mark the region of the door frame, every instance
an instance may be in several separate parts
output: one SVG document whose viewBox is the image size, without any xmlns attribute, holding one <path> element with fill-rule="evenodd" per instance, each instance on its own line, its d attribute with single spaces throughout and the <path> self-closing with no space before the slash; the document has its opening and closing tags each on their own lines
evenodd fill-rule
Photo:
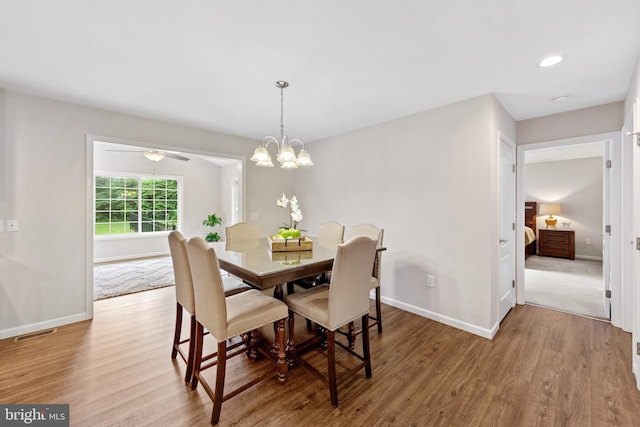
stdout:
<svg viewBox="0 0 640 427">
<path fill-rule="evenodd" d="M 516 197 L 518 209 L 516 219 L 516 298 L 518 304 L 525 304 L 524 281 L 524 209 L 526 176 L 524 159 L 527 151 L 549 148 L 554 148 L 573 145 L 608 140 L 612 141 L 611 152 L 613 167 L 611 171 L 611 195 L 610 199 L 612 235 L 611 240 L 610 262 L 611 268 L 611 324 L 629 332 L 632 324 L 632 313 L 624 309 L 622 302 L 631 297 L 631 287 L 623 286 L 622 265 L 622 227 L 621 212 L 622 196 L 620 192 L 622 175 L 621 138 L 620 132 L 609 132 L 605 133 L 521 145 L 517 146 L 517 193 Z"/>
</svg>

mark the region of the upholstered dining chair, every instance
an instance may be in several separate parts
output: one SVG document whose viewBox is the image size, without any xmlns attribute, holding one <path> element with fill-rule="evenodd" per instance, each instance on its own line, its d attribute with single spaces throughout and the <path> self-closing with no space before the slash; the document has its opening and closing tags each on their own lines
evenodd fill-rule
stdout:
<svg viewBox="0 0 640 427">
<path fill-rule="evenodd" d="M 196 346 L 194 358 L 194 370 L 190 388 L 196 389 L 199 381 L 213 402 L 211 424 L 217 424 L 219 420 L 223 401 L 272 376 L 263 374 L 225 394 L 224 387 L 227 359 L 245 352 L 241 349 L 227 353 L 227 340 L 248 333 L 252 334 L 251 342 L 255 342 L 258 328 L 270 324 L 274 324 L 275 337 L 273 353 L 257 345 L 257 350 L 271 360 L 276 355 L 275 372 L 282 383 L 286 378 L 287 366 L 285 352 L 285 324 L 288 314 L 287 304 L 253 289 L 229 297 L 225 297 L 217 254 L 201 237 L 194 237 L 187 242 L 187 250 L 193 281 L 196 316 Z M 205 327 L 217 342 L 217 354 L 215 362 L 203 364 L 203 340 Z M 215 385 L 212 389 L 201 374 L 203 370 L 212 366 L 217 366 Z"/>
<path fill-rule="evenodd" d="M 344 232 L 345 228 L 344 226 L 334 221 L 328 221 L 319 225 L 317 236 L 317 243 L 325 247 L 334 249 L 335 250 L 339 244 L 343 243 Z M 287 284 L 288 293 L 290 294 L 294 292 L 294 284 L 303 288 L 308 289 L 320 283 L 324 283 L 329 281 L 329 271 L 318 276 L 312 276 L 292 282 Z"/>
<path fill-rule="evenodd" d="M 193 285 L 190 266 L 187 253 L 186 240 L 182 234 L 178 231 L 172 231 L 168 237 L 173 266 L 176 297 L 176 316 L 172 349 L 171 358 L 175 359 L 179 354 L 186 364 L 185 382 L 190 382 L 192 378 L 194 361 L 196 322 L 195 317 L 195 309 Z M 225 295 L 230 296 L 252 288 L 249 286 L 234 278 L 228 277 L 224 277 L 224 283 Z M 190 329 L 189 338 L 181 340 L 183 313 L 185 309 L 190 315 Z M 180 346 L 188 342 L 189 343 L 188 354 L 185 354 Z"/>
<path fill-rule="evenodd" d="M 256 240 L 260 238 L 259 229 L 257 225 L 244 222 L 240 222 L 227 227 L 226 228 L 226 240 L 229 242 L 233 241 L 248 240 Z"/>
<path fill-rule="evenodd" d="M 335 349 L 336 344 L 358 358 L 363 362 L 342 376 L 341 380 L 348 378 L 364 367 L 367 378 L 371 378 L 372 374 L 369 345 L 369 335 L 368 331 L 370 278 L 376 251 L 377 241 L 361 235 L 338 246 L 329 286 L 325 284 L 297 292 L 288 296 L 285 301 L 289 307 L 289 356 L 322 376 L 299 355 L 301 350 L 323 339 L 322 333 L 296 348 L 294 340 L 295 317 L 296 313 L 314 322 L 324 328 L 327 341 L 328 379 L 324 379 L 329 383 L 331 401 L 334 406 L 338 405 L 337 387 L 339 382 L 337 377 Z M 362 322 L 362 356 L 335 340 L 335 332 L 341 327 L 359 318 Z"/>
<path fill-rule="evenodd" d="M 375 289 L 375 301 L 376 313 L 375 317 L 370 315 L 370 319 L 374 321 L 368 324 L 370 328 L 377 325 L 378 333 L 382 332 L 381 300 L 380 289 L 381 267 L 381 252 L 377 250 L 370 281 L 371 289 Z M 377 241 L 377 247 L 383 247 L 383 240 L 384 230 L 371 224 L 360 224 L 347 229 L 345 238 L 348 239 L 358 236 L 366 236 Z M 351 333 L 353 333 L 353 328 L 351 327 Z M 349 338 L 352 342 L 353 337 Z"/>
</svg>

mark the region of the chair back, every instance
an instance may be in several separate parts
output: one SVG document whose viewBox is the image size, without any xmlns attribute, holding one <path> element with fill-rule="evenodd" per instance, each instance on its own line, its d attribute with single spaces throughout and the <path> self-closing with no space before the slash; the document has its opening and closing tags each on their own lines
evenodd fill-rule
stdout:
<svg viewBox="0 0 640 427">
<path fill-rule="evenodd" d="M 240 222 L 233 225 L 226 227 L 226 238 L 227 242 L 246 240 L 257 240 L 260 236 L 259 231 L 259 227 L 256 225 L 244 222 Z"/>
<path fill-rule="evenodd" d="M 343 242 L 345 228 L 344 226 L 333 221 L 320 224 L 317 237 L 320 245 L 327 247 L 332 248 L 336 247 Z"/>
<path fill-rule="evenodd" d="M 187 253 L 186 240 L 182 234 L 178 231 L 172 231 L 168 236 L 170 251 L 173 265 L 175 286 L 176 298 L 177 302 L 186 310 L 191 314 L 195 314 L 194 292 L 191 272 Z"/>
<path fill-rule="evenodd" d="M 346 240 L 350 239 L 357 236 L 366 236 L 377 241 L 377 246 L 382 248 L 383 244 L 384 229 L 375 226 L 371 224 L 361 224 L 348 228 L 347 233 Z M 372 276 L 379 280 L 380 280 L 381 270 L 381 252 L 376 252 L 375 260 L 372 272 Z"/>
<path fill-rule="evenodd" d="M 371 271 L 373 266 L 377 244 L 376 240 L 363 236 L 358 236 L 338 246 L 336 256 L 333 267 L 329 289 L 328 314 L 328 327 L 333 330 L 368 313 Z"/>
<path fill-rule="evenodd" d="M 194 237 L 187 242 L 187 251 L 192 273 L 196 312 L 196 320 L 202 324 L 218 341 L 225 340 L 227 329 L 227 316 L 225 294 L 217 256 L 213 248 L 208 245 L 201 237 Z"/>
</svg>

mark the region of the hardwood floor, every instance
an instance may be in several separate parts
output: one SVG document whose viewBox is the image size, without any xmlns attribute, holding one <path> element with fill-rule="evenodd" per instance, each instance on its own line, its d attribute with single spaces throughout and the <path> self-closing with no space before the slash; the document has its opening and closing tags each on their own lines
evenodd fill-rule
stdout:
<svg viewBox="0 0 640 427">
<path fill-rule="evenodd" d="M 388 306 L 383 306 L 384 333 L 371 332 L 373 378 L 367 381 L 363 372 L 338 388 L 340 407 L 331 407 L 328 387 L 304 368 L 296 366 L 283 386 L 274 377 L 223 403 L 220 426 L 392 426 L 545 426 L 640 426 L 640 392 L 636 389 L 631 369 L 631 336 L 607 323 L 531 306 L 517 306 L 506 318 L 494 340 L 488 340 Z M 201 386 L 194 392 L 183 384 L 184 362 L 170 360 L 175 299 L 172 287 L 95 302 L 95 319 L 59 328 L 57 333 L 16 343 L 11 339 L 0 341 L 0 403 L 70 403 L 71 426 L 129 425 L 208 426 L 213 405 Z M 228 366 L 227 379 L 240 381 L 245 372 L 264 368 L 264 361 L 254 363 L 238 356 Z M 321 354 L 310 354 L 309 361 L 320 366 L 326 362 Z M 341 358 L 338 363 L 351 363 L 351 359 Z"/>
</svg>

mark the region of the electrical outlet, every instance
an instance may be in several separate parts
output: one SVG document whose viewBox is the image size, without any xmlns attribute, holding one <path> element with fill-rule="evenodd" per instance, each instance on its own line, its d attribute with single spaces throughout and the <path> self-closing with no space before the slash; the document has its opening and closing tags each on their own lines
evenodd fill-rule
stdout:
<svg viewBox="0 0 640 427">
<path fill-rule="evenodd" d="M 256 212 L 252 212 L 250 215 L 250 220 L 253 221 L 257 221 L 258 219 L 258 213 Z"/>
<path fill-rule="evenodd" d="M 426 284 L 427 287 L 431 287 L 431 288 L 435 287 L 435 276 L 433 275 L 427 275 Z"/>
<path fill-rule="evenodd" d="M 9 232 L 13 232 L 18 231 L 18 224 L 17 220 L 7 220 L 7 231 Z"/>
</svg>

